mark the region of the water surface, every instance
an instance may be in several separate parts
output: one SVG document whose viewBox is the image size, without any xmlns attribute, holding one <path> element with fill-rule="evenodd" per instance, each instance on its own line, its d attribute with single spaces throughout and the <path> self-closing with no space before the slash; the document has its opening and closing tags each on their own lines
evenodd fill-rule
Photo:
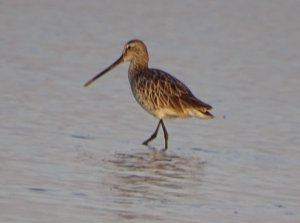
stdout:
<svg viewBox="0 0 300 223">
<path fill-rule="evenodd" d="M 295 1 L 170 1 L 163 5 L 158 1 L 50 1 L 17 1 L 1 1 L 0 6 L 1 56 L 0 93 L 0 222 L 231 222 L 299 222 L 300 196 L 300 139 L 299 99 L 300 91 L 300 46 L 299 3 Z M 209 121 L 193 119 L 165 121 L 170 137 L 170 148 L 166 153 L 158 151 L 163 145 L 162 134 L 151 144 L 156 150 L 140 145 L 155 129 L 157 121 L 142 110 L 132 97 L 127 78 L 127 64 L 122 65 L 99 80 L 89 88 L 83 88 L 84 83 L 120 56 L 124 43 L 131 38 L 142 38 L 147 45 L 150 56 L 150 66 L 163 69 L 171 73 L 188 85 L 196 96 L 213 106 L 216 119 Z"/>
</svg>

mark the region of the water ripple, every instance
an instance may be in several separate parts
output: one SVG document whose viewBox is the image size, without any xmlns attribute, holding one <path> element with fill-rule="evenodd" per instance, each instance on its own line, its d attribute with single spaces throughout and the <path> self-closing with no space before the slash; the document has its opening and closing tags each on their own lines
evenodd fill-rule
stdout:
<svg viewBox="0 0 300 223">
<path fill-rule="evenodd" d="M 197 188 L 201 182 L 201 177 L 204 172 L 205 163 L 198 158 L 192 157 L 184 157 L 159 151 L 151 151 L 149 152 L 140 152 L 132 154 L 128 154 L 118 153 L 114 155 L 113 159 L 107 161 L 111 165 L 109 169 L 115 171 L 106 182 L 116 192 L 116 196 L 124 198 L 134 202 L 141 198 L 151 200 L 159 200 L 163 201 L 168 194 L 168 199 L 175 199 L 179 197 L 191 197 L 195 195 L 190 191 Z"/>
</svg>

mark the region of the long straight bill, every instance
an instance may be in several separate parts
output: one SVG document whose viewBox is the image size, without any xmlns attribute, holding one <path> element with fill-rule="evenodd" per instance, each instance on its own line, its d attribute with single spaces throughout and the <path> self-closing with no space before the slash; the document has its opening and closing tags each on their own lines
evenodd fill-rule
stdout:
<svg viewBox="0 0 300 223">
<path fill-rule="evenodd" d="M 91 84 L 96 80 L 102 76 L 106 73 L 111 70 L 118 65 L 123 62 L 123 56 L 122 54 L 120 58 L 119 58 L 112 64 L 104 70 L 90 80 L 85 83 L 84 86 L 85 87 L 89 86 Z"/>
</svg>

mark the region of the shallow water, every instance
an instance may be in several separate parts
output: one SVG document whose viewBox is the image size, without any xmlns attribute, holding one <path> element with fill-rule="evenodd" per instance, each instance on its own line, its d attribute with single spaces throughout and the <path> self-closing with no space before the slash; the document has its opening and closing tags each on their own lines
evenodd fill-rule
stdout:
<svg viewBox="0 0 300 223">
<path fill-rule="evenodd" d="M 300 74 L 300 27 L 299 2 L 292 1 L 171 1 L 164 5 L 154 1 L 81 1 L 16 1 L 0 2 L 1 59 L 0 87 L 0 222 L 261 222 L 299 222 L 300 196 L 300 121 L 299 116 Z M 195 119 L 165 121 L 170 137 L 170 148 L 165 152 L 158 151 L 163 145 L 162 133 L 152 144 L 153 149 L 140 145 L 154 130 L 158 121 L 139 108 L 131 94 L 127 78 L 127 64 L 115 69 L 88 88 L 81 86 L 89 79 L 112 62 L 120 55 L 124 43 L 131 38 L 140 38 L 146 42 L 150 56 L 150 65 L 168 71 L 186 83 L 197 96 L 214 107 L 213 113 L 217 118 L 209 122 Z"/>
</svg>

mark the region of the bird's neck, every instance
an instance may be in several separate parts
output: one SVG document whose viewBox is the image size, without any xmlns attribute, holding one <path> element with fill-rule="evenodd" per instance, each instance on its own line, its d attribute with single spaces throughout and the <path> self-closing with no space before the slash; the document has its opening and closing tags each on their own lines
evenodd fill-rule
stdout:
<svg viewBox="0 0 300 223">
<path fill-rule="evenodd" d="M 131 60 L 129 67 L 128 73 L 131 75 L 135 75 L 140 73 L 144 71 L 142 70 L 148 69 L 148 60 L 146 60 L 142 58 L 138 59 L 135 59 Z"/>
</svg>

